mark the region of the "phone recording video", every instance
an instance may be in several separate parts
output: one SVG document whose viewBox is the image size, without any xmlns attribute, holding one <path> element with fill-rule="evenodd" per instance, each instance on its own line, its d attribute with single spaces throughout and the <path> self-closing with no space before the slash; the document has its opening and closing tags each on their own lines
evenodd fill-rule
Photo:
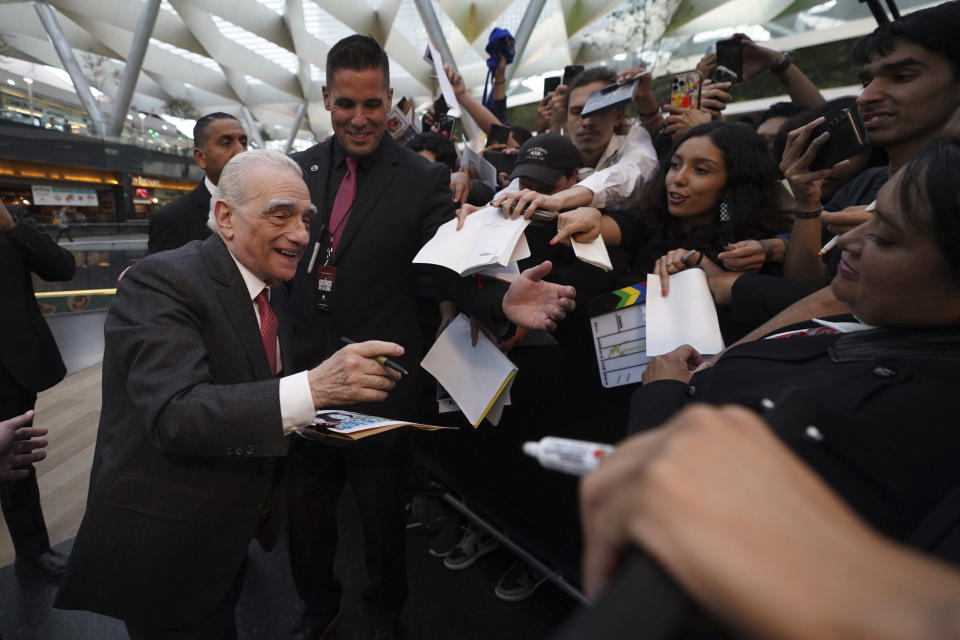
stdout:
<svg viewBox="0 0 960 640">
<path fill-rule="evenodd" d="M 716 42 L 717 68 L 723 67 L 724 71 L 722 73 L 727 77 L 733 74 L 736 79 L 730 80 L 720 80 L 715 77 L 714 80 L 721 81 L 741 82 L 743 78 L 742 76 L 743 60 L 743 42 L 739 39 L 730 38 L 732 39 L 721 40 Z"/>
</svg>

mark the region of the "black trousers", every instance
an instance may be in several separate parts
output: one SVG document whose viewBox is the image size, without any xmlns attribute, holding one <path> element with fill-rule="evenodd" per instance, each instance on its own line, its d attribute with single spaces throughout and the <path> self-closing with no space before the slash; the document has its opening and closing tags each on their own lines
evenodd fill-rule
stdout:
<svg viewBox="0 0 960 640">
<path fill-rule="evenodd" d="M 236 609 L 241 593 L 246 571 L 247 563 L 245 559 L 221 604 L 203 620 L 191 625 L 174 628 L 159 628 L 127 622 L 126 627 L 130 640 L 237 640 L 238 634 L 236 623 Z"/>
<path fill-rule="evenodd" d="M 45 552 L 50 546 L 41 505 L 35 469 L 30 465 L 30 475 L 26 478 L 10 482 L 0 483 L 0 504 L 15 550 L 17 557 L 33 559 Z M 6 368 L 0 365 L 0 420 L 5 420 L 19 415 L 33 408 L 36 400 L 36 394 L 22 387 L 9 373 Z"/>
<path fill-rule="evenodd" d="M 412 434 L 403 432 L 391 432 L 340 447 L 326 445 L 295 438 L 293 447 L 288 490 L 288 510 L 292 571 L 298 592 L 306 605 L 304 622 L 309 625 L 327 623 L 339 611 L 342 586 L 333 569 L 337 545 L 336 509 L 344 484 L 348 479 L 360 513 L 367 578 L 367 586 L 363 593 L 365 612 L 373 629 L 389 629 L 397 624 L 408 592 L 405 562 L 405 527 L 404 498 L 411 462 Z"/>
</svg>

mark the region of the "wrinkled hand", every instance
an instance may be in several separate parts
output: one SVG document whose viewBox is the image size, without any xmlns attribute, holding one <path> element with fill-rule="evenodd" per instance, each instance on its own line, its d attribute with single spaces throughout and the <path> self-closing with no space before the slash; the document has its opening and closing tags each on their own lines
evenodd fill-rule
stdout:
<svg viewBox="0 0 960 640">
<path fill-rule="evenodd" d="M 742 73 L 744 81 L 751 79 L 763 71 L 779 64 L 784 60 L 784 54 L 778 51 L 761 46 L 744 34 L 739 33 L 732 36 L 742 41 L 743 55 L 743 66 Z"/>
<path fill-rule="evenodd" d="M 815 171 L 810 171 L 810 166 L 820 149 L 826 142 L 830 136 L 829 132 L 825 132 L 810 142 L 814 129 L 825 120 L 822 116 L 799 128 L 794 130 L 787 135 L 786 144 L 779 168 L 789 183 L 795 199 L 797 210 L 804 211 L 813 211 L 820 206 L 821 192 L 823 179 L 839 168 L 848 164 L 849 160 L 839 162 L 831 168 Z"/>
<path fill-rule="evenodd" d="M 376 402 L 386 400 L 389 391 L 393 389 L 401 374 L 380 364 L 375 358 L 382 355 L 391 358 L 402 356 L 404 352 L 403 347 L 395 343 L 380 341 L 368 341 L 345 346 L 319 365 L 307 373 L 315 408 L 335 407 L 364 402 Z"/>
<path fill-rule="evenodd" d="M 838 212 L 830 212 L 826 211 L 822 212 L 821 217 L 827 224 L 827 229 L 832 233 L 838 235 L 845 233 L 862 224 L 871 220 L 873 216 L 873 212 L 864 205 L 858 205 L 845 208 Z"/>
<path fill-rule="evenodd" d="M 729 91 L 732 85 L 730 82 L 717 82 L 707 79 L 702 82 L 701 87 L 700 109 L 708 111 L 714 119 L 719 118 L 726 106 L 733 98 Z"/>
<path fill-rule="evenodd" d="M 0 422 L 0 481 L 4 482 L 22 479 L 28 477 L 30 473 L 27 467 L 31 464 L 41 461 L 46 457 L 46 452 L 42 450 L 49 442 L 41 437 L 47 434 L 46 428 L 31 426 L 35 412 L 31 410 L 18 416 Z"/>
<path fill-rule="evenodd" d="M 448 65 L 444 63 L 443 68 L 452 87 L 456 96 L 459 97 L 466 93 L 466 88 L 462 76 Z"/>
<path fill-rule="evenodd" d="M 557 221 L 558 232 L 550 241 L 551 245 L 560 242 L 569 246 L 571 238 L 582 243 L 590 242 L 600 235 L 601 214 L 599 210 L 591 207 L 581 207 L 576 209 L 559 214 Z"/>
<path fill-rule="evenodd" d="M 507 318 L 517 326 L 533 330 L 539 329 L 554 330 L 558 322 L 564 318 L 566 313 L 574 309 L 576 290 L 571 286 L 559 285 L 543 281 L 553 267 L 550 261 L 546 261 L 537 266 L 524 270 L 510 286 L 503 298 L 502 309 Z"/>
<path fill-rule="evenodd" d="M 699 109 L 691 109 L 670 105 L 665 105 L 665 109 L 668 113 L 664 123 L 666 123 L 665 132 L 675 138 L 684 134 L 689 130 L 694 127 L 711 121 L 712 117 L 711 113 L 707 111 Z"/>
<path fill-rule="evenodd" d="M 702 357 L 691 345 L 682 345 L 669 353 L 657 356 L 648 364 L 641 377 L 643 384 L 648 384 L 656 381 L 667 380 L 675 380 L 685 383 L 689 382 L 693 374 L 705 362 Z"/>
<path fill-rule="evenodd" d="M 518 191 L 504 193 L 492 201 L 491 205 L 499 207 L 505 212 L 510 211 L 509 217 L 513 219 L 520 217 L 529 218 L 537 208 L 553 211 L 558 211 L 562 204 L 560 200 L 554 196 L 539 193 L 530 189 L 523 189 Z"/>
<path fill-rule="evenodd" d="M 766 261 L 766 254 L 763 245 L 757 240 L 746 240 L 729 244 L 724 252 L 718 254 L 717 258 L 721 261 L 722 265 L 726 270 L 744 272 L 756 272 L 760 270 Z"/>
<path fill-rule="evenodd" d="M 452 194 L 452 200 L 462 205 L 466 203 L 468 197 L 471 189 L 470 177 L 463 171 L 451 172 L 450 187 Z"/>
</svg>

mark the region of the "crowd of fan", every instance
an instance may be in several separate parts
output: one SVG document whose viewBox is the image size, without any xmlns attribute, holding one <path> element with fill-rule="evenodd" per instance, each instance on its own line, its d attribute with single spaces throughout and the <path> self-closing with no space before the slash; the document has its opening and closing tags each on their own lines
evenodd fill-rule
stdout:
<svg viewBox="0 0 960 640">
<path fill-rule="evenodd" d="M 600 388 L 588 327 L 587 302 L 599 294 L 658 275 L 667 296 L 670 274 L 696 267 L 705 271 L 727 345 L 751 342 L 796 323 L 851 313 L 869 328 L 956 328 L 957 318 L 926 311 L 955 305 L 958 199 L 955 181 L 960 117 L 960 50 L 955 35 L 960 27 L 960 2 L 947 2 L 882 26 L 855 46 L 852 59 L 860 67 L 861 93 L 828 101 L 789 56 L 736 34 L 743 51 L 742 83 L 766 72 L 777 77 L 790 97 L 755 118 L 724 116 L 740 85 L 716 80 L 717 54 L 705 55 L 696 68 L 703 79 L 698 107 L 660 106 L 641 67 L 619 72 L 605 67 L 588 68 L 543 98 L 537 109 L 537 134 L 509 124 L 470 95 L 458 73 L 448 68 L 447 75 L 464 110 L 489 134 L 501 125 L 512 129 L 506 142 L 490 142 L 483 153 L 512 154 L 512 171 L 500 171 L 495 195 L 465 168 L 457 168 L 455 145 L 441 133 L 425 132 L 410 143 L 412 149 L 451 168 L 451 186 L 461 219 L 489 202 L 516 217 L 540 210 L 559 212 L 555 222 L 533 223 L 526 230 L 533 265 L 550 258 L 555 267 L 550 279 L 577 287 L 577 308 L 555 332 L 565 365 L 560 372 L 524 359 L 524 341 L 514 336 L 500 345 L 522 364 L 519 372 L 540 381 L 532 397 L 514 397 L 514 403 L 535 402 L 536 395 L 574 398 L 590 407 L 624 398 L 617 391 Z M 629 420 L 633 432 L 656 428 L 689 401 L 735 402 L 761 411 L 760 399 L 786 384 L 747 384 L 757 377 L 793 378 L 801 389 L 839 380 L 805 363 L 810 354 L 790 358 L 791 374 L 772 370 L 757 353 L 748 372 L 728 373 L 726 394 L 715 380 L 702 392 L 694 374 L 708 367 L 716 379 L 725 360 L 707 360 L 688 347 L 656 359 L 644 375 L 644 388 L 634 393 Z M 898 540 L 910 540 L 926 516 L 958 483 L 947 459 L 917 455 L 910 463 L 890 460 L 897 453 L 887 451 L 883 464 L 844 459 L 882 489 L 869 499 L 850 487 L 856 483 L 813 456 L 800 454 L 872 526 Z M 647 545 L 696 594 L 704 578 L 682 573 L 682 560 L 656 545 L 656 531 L 627 531 L 624 522 L 585 520 L 587 581 L 603 582 L 627 543 Z M 497 545 L 488 534 L 469 528 L 461 537 L 444 532 L 431 547 L 452 569 L 465 568 Z M 877 433 L 894 429 L 895 412 L 873 416 L 872 435 L 861 429 L 869 399 L 850 386 L 845 406 L 827 420 L 841 422 L 872 448 L 889 446 Z M 925 281 L 914 263 L 896 263 L 895 251 L 911 251 L 905 233 L 920 230 L 936 239 L 940 274 L 953 283 L 950 294 Z M 580 115 L 591 92 L 640 76 L 632 104 Z M 844 136 L 845 109 L 858 120 L 866 141 L 852 156 L 825 161 L 817 156 L 832 137 Z M 870 291 L 849 292 L 849 280 L 868 277 L 850 266 L 865 258 L 871 242 L 883 260 L 890 259 L 886 281 Z M 520 562 L 501 581 L 496 591 L 503 599 L 519 599 L 532 592 L 544 577 Z M 586 242 L 600 235 L 615 267 L 607 274 L 576 260 L 569 240 Z M 945 416 L 950 385 L 916 385 L 900 399 L 913 407 L 905 419 L 934 420 L 935 416 L 913 406 L 920 397 L 936 397 Z M 629 490 L 612 482 L 615 470 L 587 487 L 583 517 Z M 876 345 L 872 364 L 887 358 L 891 377 L 907 375 L 905 361 L 934 355 Z M 956 434 L 913 434 L 926 439 L 921 449 L 957 446 Z M 686 423 L 750 422 L 744 416 L 696 415 Z M 921 483 L 892 481 L 917 463 L 927 468 Z M 670 382 L 686 397 L 660 411 Z M 955 542 L 926 548 L 944 557 L 957 557 Z M 623 465 L 616 480 L 650 487 L 652 480 L 628 476 Z M 948 340 L 934 356 L 955 360 L 957 344 Z M 621 520 L 645 516 L 620 505 L 617 515 Z M 503 58 L 494 84 L 502 99 Z M 584 428 L 574 436 L 596 440 L 594 428 Z M 686 457 L 687 466 L 708 465 L 707 458 Z M 650 463 L 648 449 L 632 462 Z M 773 498 L 763 507 L 777 510 Z"/>
</svg>

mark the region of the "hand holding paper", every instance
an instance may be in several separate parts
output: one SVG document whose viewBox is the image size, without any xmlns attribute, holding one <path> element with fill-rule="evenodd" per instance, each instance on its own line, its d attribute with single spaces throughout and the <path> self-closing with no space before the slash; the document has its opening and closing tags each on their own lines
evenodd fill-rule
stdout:
<svg viewBox="0 0 960 640">
<path fill-rule="evenodd" d="M 647 337 L 646 352 L 651 356 L 667 353 L 685 344 L 690 345 L 699 353 L 716 354 L 724 348 L 715 306 L 709 290 L 705 273 L 700 269 L 690 269 L 671 276 L 671 293 L 669 297 L 662 296 L 660 290 L 660 278 L 653 274 L 648 274 L 647 287 Z"/>
</svg>

